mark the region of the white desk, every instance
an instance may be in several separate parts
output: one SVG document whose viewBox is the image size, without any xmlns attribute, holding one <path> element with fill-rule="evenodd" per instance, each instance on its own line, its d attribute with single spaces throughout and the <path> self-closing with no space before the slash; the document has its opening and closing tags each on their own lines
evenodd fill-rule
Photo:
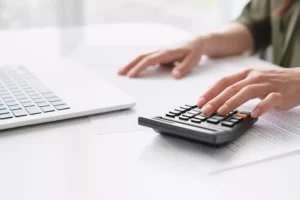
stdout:
<svg viewBox="0 0 300 200">
<path fill-rule="evenodd" d="M 0 41 L 1 63 L 11 63 L 26 62 L 32 59 L 55 59 L 64 55 L 84 63 L 100 76 L 105 77 L 132 95 L 137 99 L 137 106 L 132 110 L 65 121 L 5 131 L 0 134 L 0 199 L 52 200 L 113 199 L 218 199 L 299 199 L 298 188 L 300 157 L 296 155 L 250 166 L 210 176 L 201 171 L 201 166 L 206 164 L 195 158 L 200 155 L 186 143 L 163 137 L 136 125 L 136 115 L 156 115 L 183 102 L 189 102 L 197 98 L 204 91 L 199 91 L 198 84 L 211 84 L 220 77 L 203 76 L 225 67 L 230 67 L 224 74 L 228 74 L 246 67 L 255 67 L 268 66 L 268 64 L 253 58 L 233 58 L 211 62 L 206 62 L 194 70 L 193 74 L 180 81 L 174 80 L 169 76 L 169 70 L 151 70 L 141 79 L 129 79 L 116 75 L 116 70 L 139 52 L 180 41 L 191 36 L 183 31 L 173 27 L 154 24 L 124 24 L 122 25 L 101 25 L 63 31 L 53 28 L 38 30 L 0 32 Z M 79 43 L 89 44 L 83 46 Z"/>
</svg>

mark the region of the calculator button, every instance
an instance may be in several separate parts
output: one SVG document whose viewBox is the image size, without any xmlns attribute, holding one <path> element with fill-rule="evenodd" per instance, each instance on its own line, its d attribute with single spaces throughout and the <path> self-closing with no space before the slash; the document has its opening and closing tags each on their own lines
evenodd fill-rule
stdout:
<svg viewBox="0 0 300 200">
<path fill-rule="evenodd" d="M 244 119 L 242 117 L 234 116 L 230 117 L 233 119 L 238 119 L 236 120 L 242 121 Z"/>
<path fill-rule="evenodd" d="M 187 114 L 183 114 L 183 116 L 190 118 L 194 116 L 194 114 L 185 113 Z"/>
<path fill-rule="evenodd" d="M 171 111 L 168 113 L 176 115 L 177 116 L 178 116 L 182 113 L 179 111 L 177 111 L 173 110 L 175 111 Z"/>
<path fill-rule="evenodd" d="M 187 106 L 181 106 L 179 107 L 185 110 L 188 110 L 193 109 L 191 107 Z"/>
<path fill-rule="evenodd" d="M 227 117 L 225 116 L 220 116 L 216 115 L 211 118 L 219 120 L 221 121 L 225 119 Z"/>
<path fill-rule="evenodd" d="M 236 110 L 234 111 L 232 111 L 228 114 L 231 116 L 238 113 L 238 111 Z"/>
<path fill-rule="evenodd" d="M 198 107 L 194 105 L 185 104 L 186 107 L 193 108 Z"/>
<path fill-rule="evenodd" d="M 191 122 L 195 123 L 199 123 L 197 124 L 201 123 L 201 120 L 199 119 L 192 119 Z"/>
<path fill-rule="evenodd" d="M 184 112 L 186 111 L 186 109 L 178 108 L 176 109 L 175 110 L 175 111 Z"/>
<path fill-rule="evenodd" d="M 222 122 L 221 125 L 223 126 L 230 127 L 234 127 L 234 123 L 233 122 L 225 121 L 226 122 Z"/>
<path fill-rule="evenodd" d="M 195 108 L 191 110 L 197 112 L 201 113 L 201 109 L 199 108 Z"/>
<path fill-rule="evenodd" d="M 165 115 L 168 117 L 172 117 L 173 119 L 176 115 L 177 114 L 169 113 Z"/>
<path fill-rule="evenodd" d="M 208 123 L 217 124 L 220 122 L 220 121 L 216 119 L 211 118 L 207 120 Z"/>
<path fill-rule="evenodd" d="M 194 116 L 195 119 L 201 119 L 199 120 L 204 121 L 208 118 L 207 117 L 200 115 Z"/>
<path fill-rule="evenodd" d="M 246 114 L 238 113 L 233 116 L 238 117 L 240 117 L 244 119 L 248 118 L 248 115 Z"/>
<path fill-rule="evenodd" d="M 200 113 L 199 112 L 192 110 L 187 113 L 191 114 L 195 115 Z"/>
<path fill-rule="evenodd" d="M 188 121 L 189 119 L 189 117 L 184 116 L 180 116 L 179 119 L 181 120 Z"/>
<path fill-rule="evenodd" d="M 241 120 L 230 118 L 231 119 L 226 120 L 235 124 L 238 124 Z"/>
</svg>

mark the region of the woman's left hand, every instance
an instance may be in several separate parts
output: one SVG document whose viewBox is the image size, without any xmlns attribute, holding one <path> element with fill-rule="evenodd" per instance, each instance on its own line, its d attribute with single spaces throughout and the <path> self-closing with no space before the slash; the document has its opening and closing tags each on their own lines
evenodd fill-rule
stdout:
<svg viewBox="0 0 300 200">
<path fill-rule="evenodd" d="M 265 70 L 249 69 L 243 71 L 223 78 L 213 85 L 198 101 L 198 106 L 202 108 L 203 114 L 209 115 L 217 111 L 218 114 L 223 115 L 235 109 L 246 102 L 252 99 L 259 98 L 262 100 L 251 113 L 251 117 L 257 118 L 272 109 L 281 110 L 288 110 L 300 104 L 300 68 L 294 68 L 290 69 L 269 69 Z"/>
</svg>

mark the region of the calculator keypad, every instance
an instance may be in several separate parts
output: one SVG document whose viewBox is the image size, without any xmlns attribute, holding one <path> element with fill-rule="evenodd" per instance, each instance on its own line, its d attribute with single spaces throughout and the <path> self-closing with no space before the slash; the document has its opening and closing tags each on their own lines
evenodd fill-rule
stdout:
<svg viewBox="0 0 300 200">
<path fill-rule="evenodd" d="M 247 113 L 238 112 L 237 110 L 231 112 L 226 115 L 222 116 L 215 113 L 210 116 L 203 115 L 201 111 L 201 109 L 196 106 L 187 105 L 183 105 L 169 112 L 165 115 L 166 117 L 175 119 L 184 122 L 188 122 L 196 124 L 206 123 L 211 125 L 215 125 L 224 127 L 233 128 L 233 127 L 249 117 L 249 114 Z"/>
</svg>

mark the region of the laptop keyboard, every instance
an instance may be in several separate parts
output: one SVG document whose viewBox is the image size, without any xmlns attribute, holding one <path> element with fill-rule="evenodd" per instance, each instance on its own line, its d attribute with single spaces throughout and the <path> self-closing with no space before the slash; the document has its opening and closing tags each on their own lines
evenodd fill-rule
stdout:
<svg viewBox="0 0 300 200">
<path fill-rule="evenodd" d="M 16 67 L 10 67 L 0 68 L 0 120 L 3 120 L 41 114 L 60 111 L 70 109 L 70 107 L 61 99 L 51 91 L 38 79 L 23 66 L 18 66 Z"/>
</svg>

